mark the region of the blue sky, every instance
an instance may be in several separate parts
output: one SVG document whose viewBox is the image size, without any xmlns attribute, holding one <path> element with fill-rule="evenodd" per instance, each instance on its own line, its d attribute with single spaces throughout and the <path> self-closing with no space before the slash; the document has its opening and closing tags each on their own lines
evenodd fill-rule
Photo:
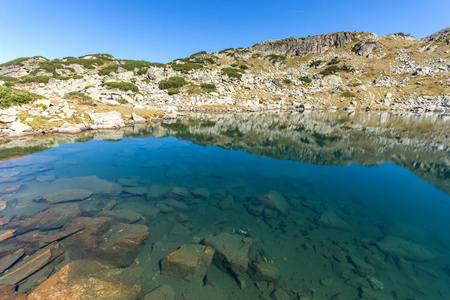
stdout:
<svg viewBox="0 0 450 300">
<path fill-rule="evenodd" d="M 422 38 L 450 25 L 450 0 L 431 1 L 416 0 L 404 1 L 387 0 L 371 1 L 322 1 L 318 0 L 300 1 L 287 0 L 269 1 L 264 0 L 254 1 L 181 1 L 169 0 L 158 1 L 70 0 L 0 0 L 0 63 L 20 57 L 27 57 L 41 55 L 51 59 L 95 53 L 108 53 L 118 58 L 144 60 L 155 62 L 167 62 L 204 50 L 212 52 L 232 47 L 247 47 L 264 40 L 291 37 L 301 37 L 345 30 L 368 31 L 381 35 L 397 32 L 410 33 L 417 38 Z"/>
</svg>

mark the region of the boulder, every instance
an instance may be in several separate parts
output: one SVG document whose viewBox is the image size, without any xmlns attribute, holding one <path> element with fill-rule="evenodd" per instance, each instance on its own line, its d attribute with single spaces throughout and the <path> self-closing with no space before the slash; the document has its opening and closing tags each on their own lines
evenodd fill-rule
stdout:
<svg viewBox="0 0 450 300">
<path fill-rule="evenodd" d="M 80 189 L 74 188 L 76 189 L 69 189 L 61 191 L 43 195 L 42 198 L 43 201 L 51 203 L 58 203 L 67 202 L 80 201 L 84 200 L 92 196 L 93 192 L 84 189 Z"/>
<path fill-rule="evenodd" d="M 124 121 L 121 114 L 119 112 L 115 111 L 108 111 L 110 112 L 98 113 L 89 113 L 90 119 L 95 122 L 93 123 L 96 125 L 104 126 L 119 127 L 124 127 L 125 125 Z"/>
<path fill-rule="evenodd" d="M 236 234 L 234 235 L 227 233 L 222 233 L 215 236 L 209 236 L 204 240 L 204 244 L 213 247 L 216 251 L 214 258 L 214 263 L 223 270 L 229 272 L 233 275 L 238 276 L 244 274 L 248 269 L 249 260 L 248 256 L 249 250 L 252 244 L 252 239 L 240 236 Z"/>
<path fill-rule="evenodd" d="M 124 189 L 124 192 L 134 195 L 141 196 L 141 195 L 145 195 L 147 192 L 147 188 L 143 187 L 135 186 L 137 187 L 129 187 Z"/>
<path fill-rule="evenodd" d="M 436 254 L 429 250 L 417 244 L 403 239 L 398 237 L 392 236 L 386 236 L 382 241 L 377 243 L 377 247 L 384 253 L 387 255 L 404 257 L 404 259 L 414 261 L 426 261 L 433 260 L 436 256 Z"/>
<path fill-rule="evenodd" d="M 212 261 L 215 250 L 211 247 L 200 245 L 182 245 L 179 249 L 169 254 L 161 260 L 161 271 L 162 275 L 168 276 L 189 282 L 193 280 L 202 280 L 205 275 L 208 268 Z"/>
<path fill-rule="evenodd" d="M 166 195 L 167 198 L 171 198 L 175 200 L 181 200 L 188 196 L 189 195 L 189 191 L 186 188 L 182 187 L 173 187 Z"/>
<path fill-rule="evenodd" d="M 336 229 L 347 231 L 351 231 L 353 229 L 352 228 L 348 223 L 343 220 L 332 211 L 331 210 L 327 210 L 322 213 L 317 222 L 320 225 L 331 228 Z"/>
<path fill-rule="evenodd" d="M 134 275 L 128 269 L 114 268 L 100 264 L 99 262 L 87 260 L 78 260 L 69 263 L 54 274 L 41 284 L 28 295 L 28 300 L 57 299 L 88 299 L 121 300 L 135 300 L 141 290 L 141 286 L 138 282 L 138 278 Z"/>
<path fill-rule="evenodd" d="M 99 260 L 120 267 L 128 267 L 135 259 L 140 250 L 140 246 L 146 241 L 150 234 L 147 226 L 131 224 L 120 223 L 112 226 L 110 228 L 101 238 L 97 254 Z"/>
<path fill-rule="evenodd" d="M 23 132 L 32 130 L 32 127 L 28 125 L 24 124 L 19 121 L 15 121 L 15 122 L 10 123 L 9 128 L 14 131 L 17 132 Z"/>
<path fill-rule="evenodd" d="M 145 123 L 146 121 L 146 119 L 145 118 L 140 116 L 133 112 L 132 113 L 132 118 L 134 122 L 141 123 Z"/>
<path fill-rule="evenodd" d="M 266 206 L 266 207 L 271 208 L 281 213 L 282 214 L 287 214 L 290 208 L 290 206 L 286 199 L 285 199 L 283 195 L 276 191 L 270 191 L 269 193 L 259 196 L 258 200 Z"/>
<path fill-rule="evenodd" d="M 10 254 L 0 258 L 0 274 L 4 272 L 6 270 L 11 266 L 19 259 L 24 255 L 24 249 L 18 249 L 18 250 Z"/>
<path fill-rule="evenodd" d="M 159 185 L 154 185 L 150 186 L 146 195 L 146 199 L 149 200 L 159 200 L 169 192 L 170 188 L 165 186 Z"/>
<path fill-rule="evenodd" d="M 91 191 L 96 195 L 103 196 L 117 196 L 121 194 L 123 190 L 119 184 L 101 179 L 96 176 L 89 176 L 85 177 L 65 178 L 58 179 L 54 181 L 50 184 L 46 190 L 49 192 L 57 192 L 66 189 L 74 189 L 76 188 L 81 189 L 85 189 Z"/>
<path fill-rule="evenodd" d="M 326 85 L 324 86 L 331 85 L 337 85 L 342 84 L 342 80 L 340 76 L 334 75 L 327 75 L 329 76 L 324 76 L 324 78 L 322 80 L 322 85 Z"/>
<path fill-rule="evenodd" d="M 205 199 L 209 197 L 210 197 L 210 193 L 208 189 L 206 188 L 196 188 L 192 190 L 191 189 L 191 193 L 194 197 L 199 198 Z"/>
</svg>

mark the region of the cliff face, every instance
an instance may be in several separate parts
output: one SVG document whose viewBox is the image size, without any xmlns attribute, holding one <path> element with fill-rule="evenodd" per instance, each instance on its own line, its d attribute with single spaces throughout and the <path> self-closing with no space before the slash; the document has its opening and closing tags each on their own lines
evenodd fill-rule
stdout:
<svg viewBox="0 0 450 300">
<path fill-rule="evenodd" d="M 292 37 L 279 40 L 270 40 L 254 45 L 251 49 L 256 53 L 266 55 L 275 54 L 286 55 L 291 57 L 303 55 L 309 53 L 322 53 L 333 48 L 338 49 L 347 45 L 352 39 L 357 38 L 363 34 L 362 32 L 351 32 L 346 31 L 329 34 L 313 36 L 309 36 L 305 38 L 298 38 Z"/>
</svg>

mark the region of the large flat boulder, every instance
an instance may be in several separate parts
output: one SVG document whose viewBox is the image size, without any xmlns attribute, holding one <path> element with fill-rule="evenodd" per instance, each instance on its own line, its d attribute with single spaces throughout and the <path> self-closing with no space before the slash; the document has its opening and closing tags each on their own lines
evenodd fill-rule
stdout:
<svg viewBox="0 0 450 300">
<path fill-rule="evenodd" d="M 422 246 L 395 236 L 386 236 L 382 241 L 377 243 L 377 247 L 384 253 L 387 255 L 404 257 L 404 259 L 414 261 L 428 261 L 436 258 L 436 254 Z"/>
<path fill-rule="evenodd" d="M 103 265 L 96 261 L 84 260 L 77 260 L 68 264 L 41 284 L 28 295 L 28 300 L 57 299 L 86 300 L 84 299 L 124 300 L 135 300 L 141 290 L 141 287 L 137 280 L 128 276 L 131 272 L 126 269 L 117 269 Z M 122 279 L 129 277 L 127 280 Z"/>
<path fill-rule="evenodd" d="M 351 231 L 352 229 L 351 225 L 349 224 L 338 216 L 334 211 L 330 210 L 327 210 L 322 213 L 317 221 L 318 224 L 323 226 L 325 227 L 342 230 L 347 231 Z"/>
<path fill-rule="evenodd" d="M 96 176 L 88 176 L 86 177 L 64 178 L 58 179 L 49 184 L 48 188 L 45 190 L 49 193 L 57 192 L 68 189 L 85 189 L 93 192 L 93 194 L 103 196 L 117 196 L 122 193 L 123 189 L 119 184 L 101 179 Z"/>
<path fill-rule="evenodd" d="M 48 194 L 44 194 L 42 197 L 42 200 L 49 203 L 59 203 L 66 202 L 81 201 L 86 199 L 92 196 L 93 192 L 85 189 L 75 188 L 73 189 L 68 189 Z"/>
<path fill-rule="evenodd" d="M 195 279 L 202 280 L 212 260 L 215 250 L 211 247 L 200 245 L 182 245 L 179 249 L 169 254 L 161 260 L 161 273 L 166 276 L 168 276 L 189 282 Z"/>
<path fill-rule="evenodd" d="M 240 236 L 241 235 L 234 235 L 227 233 L 222 233 L 215 236 L 209 236 L 204 240 L 204 244 L 210 246 L 216 250 L 214 257 L 214 263 L 223 270 L 231 273 L 231 275 L 239 276 L 248 271 L 249 260 L 248 256 L 249 250 L 252 244 L 252 239 Z"/>
</svg>

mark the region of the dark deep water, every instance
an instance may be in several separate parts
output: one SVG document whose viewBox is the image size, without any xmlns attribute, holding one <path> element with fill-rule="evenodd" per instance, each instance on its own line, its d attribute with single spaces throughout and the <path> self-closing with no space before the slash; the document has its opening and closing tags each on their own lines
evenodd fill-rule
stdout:
<svg viewBox="0 0 450 300">
<path fill-rule="evenodd" d="M 424 116 L 369 114 L 345 115 L 323 114 L 286 114 L 260 115 L 210 115 L 147 127 L 128 128 L 124 131 L 94 133 L 76 137 L 56 137 L 4 144 L 2 158 L 23 153 L 29 144 L 31 155 L 0 161 L 0 217 L 4 224 L 0 229 L 0 266 L 0 284 L 14 284 L 18 293 L 30 293 L 30 299 L 77 296 L 111 299 L 137 299 L 163 285 L 166 293 L 174 291 L 176 299 L 349 299 L 450 299 L 450 237 L 448 222 L 450 214 L 450 122 L 447 116 L 429 115 Z M 46 260 L 35 262 L 33 258 L 55 246 L 59 248 Z M 215 254 L 198 254 L 198 249 L 206 249 L 206 244 Z M 72 279 L 57 281 L 67 269 Z M 32 271 L 24 272 L 22 265 L 31 264 Z M 89 193 L 77 198 L 77 188 Z M 62 232 L 57 240 L 48 237 Z M 80 292 L 77 284 L 88 287 Z M 172 262 L 166 256 L 178 258 Z"/>
</svg>

